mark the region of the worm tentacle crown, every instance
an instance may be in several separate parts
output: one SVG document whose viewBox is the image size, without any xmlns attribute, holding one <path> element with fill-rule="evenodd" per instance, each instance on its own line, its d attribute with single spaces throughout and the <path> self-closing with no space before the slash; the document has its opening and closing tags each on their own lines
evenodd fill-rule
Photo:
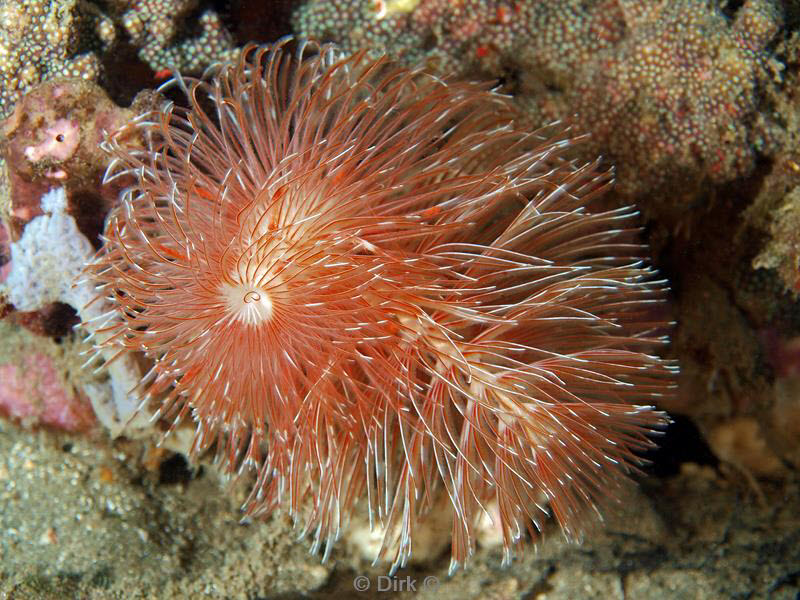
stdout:
<svg viewBox="0 0 800 600">
<path fill-rule="evenodd" d="M 477 518 L 495 504 L 507 560 L 526 529 L 539 528 L 549 508 L 568 535 L 577 535 L 582 511 L 609 498 L 667 417 L 649 406 L 671 392 L 675 367 L 656 355 L 664 342 L 663 283 L 644 262 L 633 209 L 589 210 L 590 203 L 610 185 L 611 175 L 594 164 L 576 165 L 567 155 L 575 140 L 557 128 L 526 132 L 510 100 L 480 84 L 449 82 L 360 53 L 344 57 L 332 46 L 284 40 L 271 47 L 246 46 L 238 63 L 220 65 L 199 79 L 177 78 L 188 96 L 186 107 L 171 103 L 126 125 L 106 141 L 113 160 L 106 179 L 132 179 L 107 223 L 105 243 L 89 270 L 115 313 L 106 345 L 144 353 L 154 364 L 139 390 L 159 405 L 159 416 L 175 423 L 190 415 L 197 425 L 195 452 L 214 446 L 228 470 L 257 469 L 258 478 L 246 509 L 256 515 L 283 506 L 328 554 L 357 502 L 385 532 L 382 555 L 398 567 L 409 559 L 416 522 L 444 494 L 452 506 L 452 565 L 463 564 L 475 550 Z"/>
</svg>

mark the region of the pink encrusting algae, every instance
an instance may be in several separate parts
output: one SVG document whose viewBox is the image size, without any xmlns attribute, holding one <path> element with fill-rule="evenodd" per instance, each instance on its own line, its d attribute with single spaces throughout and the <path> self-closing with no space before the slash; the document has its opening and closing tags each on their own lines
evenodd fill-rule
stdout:
<svg viewBox="0 0 800 600">
<path fill-rule="evenodd" d="M 72 432 L 89 430 L 96 422 L 89 403 L 68 386 L 55 360 L 44 352 L 31 352 L 19 360 L 0 363 L 0 414 L 30 426 L 42 426 Z"/>
<path fill-rule="evenodd" d="M 188 94 L 188 109 L 171 103 L 128 124 L 107 140 L 113 159 L 106 178 L 133 181 L 107 223 L 105 242 L 89 272 L 113 308 L 108 317 L 109 346 L 144 353 L 154 364 L 138 390 L 173 424 L 189 416 L 197 423 L 194 453 L 213 447 L 228 470 L 258 469 L 258 479 L 245 508 L 255 516 L 285 507 L 328 555 L 352 508 L 363 503 L 371 521 L 385 532 L 381 555 L 398 567 L 409 559 L 414 527 L 440 494 L 446 494 L 453 507 L 452 566 L 462 564 L 475 552 L 476 520 L 495 501 L 507 560 L 526 529 L 537 530 L 550 509 L 567 535 L 577 536 L 585 509 L 608 501 L 667 417 L 648 405 L 671 393 L 676 367 L 655 354 L 664 343 L 664 285 L 645 264 L 631 208 L 591 212 L 586 205 L 607 188 L 612 177 L 592 164 L 577 166 L 565 156 L 577 140 L 558 130 L 532 133 L 519 126 L 510 100 L 476 83 L 451 83 L 361 52 L 344 57 L 332 46 L 284 40 L 271 48 L 247 46 L 237 64 L 222 64 L 199 80 L 178 78 L 172 82 Z"/>
</svg>

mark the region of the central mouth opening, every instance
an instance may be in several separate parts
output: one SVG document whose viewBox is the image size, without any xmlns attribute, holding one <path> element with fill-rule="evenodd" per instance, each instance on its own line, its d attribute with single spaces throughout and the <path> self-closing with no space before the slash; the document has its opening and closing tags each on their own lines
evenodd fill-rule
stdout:
<svg viewBox="0 0 800 600">
<path fill-rule="evenodd" d="M 224 300 L 229 314 L 239 321 L 247 325 L 255 326 L 270 320 L 273 314 L 273 303 L 267 290 L 242 284 L 235 284 L 225 283 L 220 286 L 220 293 Z"/>
</svg>

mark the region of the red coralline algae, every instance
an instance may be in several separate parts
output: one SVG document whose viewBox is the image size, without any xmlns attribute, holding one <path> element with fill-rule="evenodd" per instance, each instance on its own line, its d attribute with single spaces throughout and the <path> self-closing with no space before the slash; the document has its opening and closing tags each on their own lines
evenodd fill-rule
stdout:
<svg viewBox="0 0 800 600">
<path fill-rule="evenodd" d="M 34 350 L 31 344 L 25 344 L 18 348 L 21 352 L 13 360 L 0 358 L 0 414 L 31 427 L 41 426 L 73 432 L 85 431 L 95 424 L 94 414 L 87 400 L 77 395 L 74 389 L 70 389 L 56 361 L 48 353 Z M 15 335 L 29 335 L 19 332 Z M 4 329 L 3 333 L 10 333 Z"/>
<path fill-rule="evenodd" d="M 100 87 L 91 82 L 75 79 L 56 79 L 37 85 L 20 99 L 14 112 L 0 123 L 0 157 L 5 160 L 8 179 L 7 185 L 9 204 L 4 210 L 12 240 L 17 241 L 30 220 L 41 214 L 40 199 L 54 187 L 66 187 L 70 201 L 70 211 L 86 229 L 87 238 L 94 239 L 102 226 L 102 216 L 116 200 L 116 194 L 100 184 L 108 160 L 99 146 L 106 132 L 114 130 L 144 108 L 151 93 L 141 94 L 130 109 L 117 106 Z"/>
<path fill-rule="evenodd" d="M 75 120 L 63 119 L 58 119 L 47 129 L 43 133 L 43 138 L 38 144 L 27 146 L 24 150 L 25 157 L 32 162 L 36 162 L 48 157 L 54 161 L 66 161 L 74 154 L 80 142 L 80 133 L 78 124 Z M 60 180 L 66 177 L 66 172 L 60 169 L 51 172 L 61 173 L 64 175 L 50 175 Z"/>
<path fill-rule="evenodd" d="M 44 191 L 56 185 L 63 185 L 62 180 L 69 179 L 72 188 L 98 181 L 102 175 L 104 159 L 99 147 L 105 131 L 115 129 L 130 116 L 129 111 L 114 104 L 100 87 L 91 82 L 75 79 L 60 79 L 46 82 L 30 90 L 19 102 L 15 111 L 6 119 L 0 122 L 0 133 L 3 137 L 0 147 L 11 175 L 11 195 L 15 195 L 14 189 L 18 178 L 40 186 Z"/>
<path fill-rule="evenodd" d="M 352 510 L 363 502 L 371 521 L 384 531 L 381 555 L 399 566 L 409 560 L 416 523 L 443 494 L 452 504 L 452 566 L 462 564 L 474 553 L 477 521 L 494 502 L 507 561 L 526 530 L 535 531 L 551 510 L 567 535 L 576 536 L 586 511 L 611 499 L 666 416 L 648 405 L 671 393 L 675 368 L 655 354 L 664 343 L 663 284 L 644 263 L 633 209 L 590 210 L 587 205 L 608 187 L 611 174 L 567 158 L 576 140 L 559 131 L 525 132 L 509 99 L 477 84 L 452 83 L 360 53 L 343 57 L 335 47 L 301 43 L 293 53 L 285 40 L 272 49 L 248 47 L 237 64 L 224 64 L 201 80 L 176 79 L 188 96 L 188 108 L 171 103 L 131 121 L 107 140 L 112 159 L 106 179 L 133 181 L 108 219 L 104 244 L 88 273 L 110 306 L 102 351 L 143 352 L 153 365 L 138 389 L 169 423 L 191 417 L 197 424 L 194 452 L 213 447 L 227 470 L 257 469 L 258 478 L 246 508 L 254 516 L 284 507 L 328 555 Z"/>
</svg>

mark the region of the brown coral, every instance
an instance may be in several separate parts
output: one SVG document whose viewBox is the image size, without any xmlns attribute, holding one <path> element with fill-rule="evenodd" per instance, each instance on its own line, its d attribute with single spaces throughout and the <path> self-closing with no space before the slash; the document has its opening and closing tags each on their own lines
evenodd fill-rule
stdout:
<svg viewBox="0 0 800 600">
<path fill-rule="evenodd" d="M 773 75 L 766 47 L 776 34 L 781 21 L 777 8 L 767 1 L 750 0 L 741 8 L 732 23 L 710 3 L 683 0 L 679 2 L 662 2 L 645 17 L 636 20 L 624 40 L 611 49 L 602 52 L 578 75 L 569 104 L 578 114 L 576 121 L 583 129 L 592 133 L 594 149 L 601 152 L 618 165 L 621 191 L 632 194 L 679 179 L 685 185 L 681 192 L 687 198 L 705 177 L 713 183 L 721 183 L 750 172 L 755 164 L 757 148 L 766 149 L 776 131 L 760 111 L 760 92 Z M 670 191 L 673 203 L 678 191 L 673 187 Z"/>
<path fill-rule="evenodd" d="M 704 180 L 719 184 L 750 172 L 759 153 L 769 153 L 782 134 L 763 99 L 765 87 L 780 76 L 781 65 L 768 51 L 782 23 L 781 10 L 773 0 L 747 0 L 731 19 L 717 3 L 704 1 L 574 0 L 419 0 L 414 2 L 339 0 L 319 2 L 311 1 L 296 14 L 296 26 L 304 33 L 336 41 L 351 49 L 363 47 L 383 49 L 412 63 L 422 60 L 445 74 L 475 72 L 505 79 L 537 122 L 573 118 L 579 128 L 592 134 L 592 152 L 603 154 L 618 167 L 619 191 L 633 196 L 657 190 L 667 182 L 680 180 L 688 198 Z M 684 206 L 687 200 L 670 198 L 673 204 Z"/>
<path fill-rule="evenodd" d="M 92 53 L 78 54 L 79 46 L 80 16 L 77 0 L 0 0 L 0 118 L 8 115 L 17 99 L 27 90 L 46 79 L 59 75 L 94 80 L 100 73 L 100 63 Z"/>
</svg>

